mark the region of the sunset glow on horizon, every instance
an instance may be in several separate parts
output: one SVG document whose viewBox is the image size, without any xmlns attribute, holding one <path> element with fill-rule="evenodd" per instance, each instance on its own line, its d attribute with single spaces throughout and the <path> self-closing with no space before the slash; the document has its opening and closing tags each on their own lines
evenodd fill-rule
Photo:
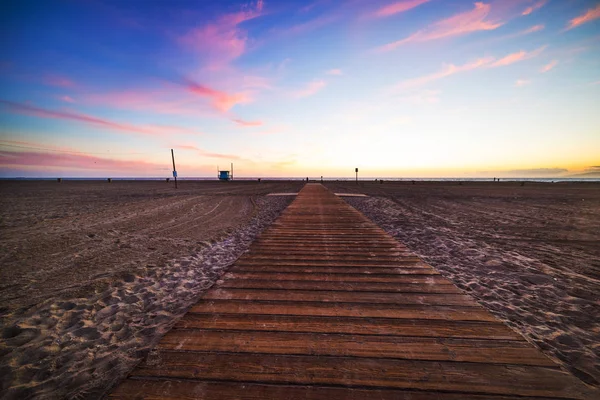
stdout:
<svg viewBox="0 0 600 400">
<path fill-rule="evenodd" d="M 600 2 L 583 0 L 490 0 L 478 2 L 458 0 L 312 1 L 68 1 L 18 1 L 2 4 L 0 20 L 3 28 L 0 58 L 0 177 L 169 177 L 172 169 L 170 149 L 174 149 L 180 177 L 216 177 L 217 166 L 226 169 L 234 162 L 237 177 L 352 177 L 357 166 L 363 177 L 600 177 Z"/>
</svg>

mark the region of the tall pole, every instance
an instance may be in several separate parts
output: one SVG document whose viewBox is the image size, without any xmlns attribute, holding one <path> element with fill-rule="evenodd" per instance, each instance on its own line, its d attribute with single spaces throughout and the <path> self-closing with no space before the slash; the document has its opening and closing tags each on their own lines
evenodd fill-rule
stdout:
<svg viewBox="0 0 600 400">
<path fill-rule="evenodd" d="M 175 164 L 174 155 L 173 149 L 171 149 L 172 158 L 173 168 L 173 175 L 175 183 L 175 187 L 177 190 L 177 173 Z"/>
<path fill-rule="evenodd" d="M 358 184 L 358 168 L 355 168 L 356 178 L 356 184 Z"/>
<path fill-rule="evenodd" d="M 233 163 L 231 163 L 231 180 L 233 180 Z"/>
</svg>

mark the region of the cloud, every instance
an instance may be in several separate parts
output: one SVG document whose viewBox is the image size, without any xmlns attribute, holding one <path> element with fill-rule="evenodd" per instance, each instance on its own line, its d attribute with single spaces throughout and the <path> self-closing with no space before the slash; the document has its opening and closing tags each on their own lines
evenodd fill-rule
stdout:
<svg viewBox="0 0 600 400">
<path fill-rule="evenodd" d="M 520 79 L 516 81 L 515 84 L 516 87 L 522 87 L 531 84 L 531 81 L 529 80 L 524 80 Z"/>
<path fill-rule="evenodd" d="M 248 121 L 240 119 L 232 119 L 232 121 L 239 125 L 246 127 L 251 127 L 262 126 L 264 122 L 260 121 Z"/>
<path fill-rule="evenodd" d="M 178 38 L 178 42 L 183 46 L 197 53 L 207 64 L 208 68 L 214 69 L 218 69 L 222 68 L 246 52 L 248 43 L 248 39 L 247 32 L 239 27 L 241 23 L 262 16 L 263 2 L 259 1 L 255 7 L 250 7 L 239 12 L 223 15 L 216 21 L 191 30 Z"/>
<path fill-rule="evenodd" d="M 380 8 L 372 14 L 375 17 L 386 17 L 400 13 L 405 12 L 409 10 L 417 7 L 422 4 L 429 2 L 431 0 L 405 0 L 403 1 L 396 2 Z"/>
<path fill-rule="evenodd" d="M 487 20 L 489 14 L 492 6 L 481 2 L 477 2 L 474 9 L 437 22 L 430 27 L 415 33 L 404 39 L 384 45 L 379 48 L 380 51 L 389 51 L 409 42 L 421 42 L 462 35 L 478 31 L 484 31 L 497 29 L 504 24 L 500 22 Z"/>
<path fill-rule="evenodd" d="M 82 154 L 62 154 L 38 152 L 12 152 L 0 151 L 0 165 L 7 166 L 27 166 L 50 167 L 57 167 L 73 169 L 100 170 L 126 172 L 143 172 L 160 170 L 169 165 L 167 157 L 164 164 L 159 164 L 150 162 L 133 160 L 120 160 L 100 157 Z"/>
<path fill-rule="evenodd" d="M 551 70 L 557 65 L 558 65 L 558 61 L 557 60 L 553 60 L 548 64 L 543 67 L 540 71 L 541 73 L 545 73 L 550 71 Z"/>
<path fill-rule="evenodd" d="M 570 20 L 567 29 L 571 29 L 596 19 L 600 18 L 600 3 L 597 6 L 588 10 L 583 14 Z"/>
<path fill-rule="evenodd" d="M 338 76 L 343 74 L 341 69 L 332 69 L 326 72 L 329 75 L 336 75 Z"/>
<path fill-rule="evenodd" d="M 522 35 L 528 34 L 544 30 L 545 29 L 545 25 L 541 24 L 538 24 L 518 33 L 519 36 Z"/>
<path fill-rule="evenodd" d="M 493 62 L 494 58 L 490 57 L 485 58 L 481 58 L 466 64 L 459 66 L 452 64 L 447 64 L 443 66 L 442 70 L 432 74 L 403 81 L 396 87 L 401 88 L 406 88 L 419 86 L 424 84 L 456 74 L 488 66 Z"/>
<path fill-rule="evenodd" d="M 194 82 L 190 80 L 186 80 L 186 87 L 189 92 L 199 96 L 210 98 L 214 107 L 221 112 L 225 112 L 229 110 L 237 104 L 245 104 L 253 101 L 247 93 L 228 93 L 211 88 Z"/>
<path fill-rule="evenodd" d="M 58 75 L 54 75 L 50 74 L 44 76 L 43 81 L 46 85 L 64 88 L 73 88 L 77 86 L 74 81 L 66 77 Z"/>
<path fill-rule="evenodd" d="M 326 86 L 326 82 L 323 80 L 313 80 L 313 81 L 307 84 L 304 88 L 297 91 L 293 92 L 293 96 L 299 98 L 311 96 L 315 94 L 320 91 L 320 90 Z"/>
<path fill-rule="evenodd" d="M 521 51 L 513 53 L 499 59 L 492 57 L 481 58 L 463 65 L 445 64 L 441 70 L 432 74 L 406 80 L 397 85 L 396 88 L 400 88 L 402 89 L 419 86 L 437 80 L 460 73 L 482 68 L 493 68 L 507 66 L 511 64 L 538 56 L 546 47 L 545 46 L 531 52 Z"/>
<path fill-rule="evenodd" d="M 239 156 L 232 154 L 216 153 L 207 151 L 196 146 L 192 145 L 174 145 L 170 147 L 185 150 L 191 150 L 196 152 L 200 155 L 204 157 L 217 159 L 236 160 L 243 160 L 243 158 Z"/>
<path fill-rule="evenodd" d="M 522 16 L 524 16 L 528 15 L 541 8 L 547 3 L 547 0 L 540 0 L 531 6 L 527 7 L 522 13 Z"/>
<path fill-rule="evenodd" d="M 137 133 L 143 134 L 160 135 L 177 133 L 186 134 L 198 134 L 198 132 L 189 129 L 178 127 L 154 125 L 135 125 L 120 123 L 105 119 L 80 113 L 69 111 L 60 111 L 45 109 L 29 105 L 4 100 L 0 100 L 0 105 L 4 106 L 11 112 L 38 117 L 75 121 L 84 123 L 112 130 Z"/>
</svg>

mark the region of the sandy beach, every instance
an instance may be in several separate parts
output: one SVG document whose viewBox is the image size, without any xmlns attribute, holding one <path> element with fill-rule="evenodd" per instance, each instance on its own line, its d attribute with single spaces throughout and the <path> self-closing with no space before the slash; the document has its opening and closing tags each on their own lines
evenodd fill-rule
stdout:
<svg viewBox="0 0 600 400">
<path fill-rule="evenodd" d="M 600 183 L 544 183 L 492 182 L 480 183 L 392 182 L 377 183 L 331 182 L 326 184 L 334 192 L 365 193 L 371 197 L 345 197 L 347 201 L 407 246 L 435 268 L 550 357 L 587 384 L 598 387 L 600 380 Z"/>
<path fill-rule="evenodd" d="M 297 192 L 302 186 L 302 182 L 180 182 L 178 191 L 165 182 L 90 181 L 36 182 L 1 181 L 0 186 L 0 323 L 2 330 L 0 341 L 0 399 L 45 398 L 101 398 L 141 360 L 153 345 L 203 292 L 213 284 L 227 266 L 243 253 L 254 239 L 294 198 L 264 196 L 273 192 Z"/>
<path fill-rule="evenodd" d="M 291 196 L 265 196 L 270 193 L 297 193 L 303 182 L 181 182 L 179 190 L 163 182 L 4 182 L 0 182 L 1 221 L 0 320 L 2 327 L 0 350 L 1 398 L 103 398 L 147 353 L 170 327 L 276 217 L 295 198 Z M 325 182 L 333 192 L 366 194 L 370 197 L 345 197 L 346 201 L 372 219 L 557 362 L 591 386 L 600 385 L 600 184 L 590 184 L 481 183 L 389 182 L 381 183 Z"/>
</svg>

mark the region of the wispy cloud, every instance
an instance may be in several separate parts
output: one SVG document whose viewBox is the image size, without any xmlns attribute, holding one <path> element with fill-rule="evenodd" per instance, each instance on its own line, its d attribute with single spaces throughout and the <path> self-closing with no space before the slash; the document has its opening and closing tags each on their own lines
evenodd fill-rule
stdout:
<svg viewBox="0 0 600 400">
<path fill-rule="evenodd" d="M 325 72 L 329 75 L 338 75 L 338 76 L 343 74 L 342 70 L 340 69 L 332 69 Z"/>
<path fill-rule="evenodd" d="M 406 80 L 397 85 L 396 88 L 402 89 L 420 86 L 427 83 L 461 73 L 482 68 L 493 68 L 506 66 L 538 56 L 546 47 L 542 47 L 531 52 L 521 51 L 513 53 L 499 59 L 491 57 L 480 58 L 471 62 L 462 65 L 446 64 L 440 71 L 427 75 Z"/>
<path fill-rule="evenodd" d="M 543 24 L 539 24 L 531 27 L 518 33 L 519 36 L 522 35 L 533 33 L 541 31 L 545 29 L 545 25 Z"/>
<path fill-rule="evenodd" d="M 597 6 L 588 10 L 583 14 L 570 20 L 567 29 L 571 29 L 579 26 L 594 20 L 600 18 L 600 3 Z"/>
<path fill-rule="evenodd" d="M 526 8 L 522 13 L 523 17 L 524 16 L 528 15 L 541 8 L 547 3 L 547 0 L 541 0 Z"/>
<path fill-rule="evenodd" d="M 224 15 L 215 21 L 193 29 L 178 38 L 178 42 L 183 46 L 195 52 L 207 63 L 207 67 L 213 69 L 218 69 L 222 68 L 246 52 L 248 43 L 248 36 L 246 31 L 238 26 L 242 23 L 261 16 L 263 12 L 263 2 L 259 1 L 255 7 L 250 7 L 239 12 Z"/>
<path fill-rule="evenodd" d="M 264 122 L 260 121 L 256 120 L 257 121 L 248 121 L 240 119 L 232 119 L 232 121 L 241 126 L 246 127 L 253 127 L 262 126 Z"/>
<path fill-rule="evenodd" d="M 406 80 L 397 85 L 398 88 L 406 88 L 420 86 L 427 83 L 460 73 L 488 66 L 495 60 L 491 56 L 486 58 L 481 58 L 463 65 L 457 66 L 453 64 L 447 64 L 438 72 L 420 77 Z"/>
<path fill-rule="evenodd" d="M 232 154 L 218 153 L 208 151 L 200 148 L 194 145 L 185 144 L 173 145 L 169 147 L 185 150 L 189 150 L 197 152 L 200 155 L 204 157 L 216 159 L 233 160 L 242 160 L 243 158 L 237 155 Z"/>
<path fill-rule="evenodd" d="M 386 17 L 405 12 L 412 9 L 417 7 L 422 4 L 429 2 L 431 0 L 406 0 L 402 1 L 395 2 L 380 8 L 371 14 L 375 17 Z"/>
<path fill-rule="evenodd" d="M 133 173 L 145 173 L 149 171 L 154 175 L 156 170 L 160 170 L 168 166 L 168 161 L 162 164 L 133 160 L 120 160 L 81 154 L 63 154 L 39 152 L 12 152 L 0 151 L 0 165 L 21 166 L 58 167 L 76 170 L 76 169 L 114 171 Z"/>
<path fill-rule="evenodd" d="M 516 87 L 522 87 L 531 84 L 531 81 L 529 80 L 520 79 L 516 81 L 515 84 Z"/>
<path fill-rule="evenodd" d="M 437 22 L 430 27 L 415 33 L 404 39 L 381 46 L 378 50 L 383 51 L 389 51 L 407 43 L 414 42 L 421 42 L 462 35 L 478 31 L 486 31 L 496 29 L 503 25 L 503 22 L 487 20 L 492 6 L 481 2 L 477 2 L 474 9 Z"/>
<path fill-rule="evenodd" d="M 544 73 L 548 72 L 553 69 L 557 64 L 558 66 L 558 62 L 557 60 L 553 60 L 548 64 L 543 67 L 540 71 L 540 72 Z"/>
<path fill-rule="evenodd" d="M 229 110 L 237 104 L 243 104 L 251 102 L 252 100 L 248 93 L 229 93 L 217 90 L 197 83 L 190 80 L 185 80 L 187 90 L 192 93 L 199 96 L 210 98 L 214 107 L 221 112 L 225 112 Z"/>
<path fill-rule="evenodd" d="M 311 96 L 318 92 L 326 86 L 326 82 L 323 80 L 314 80 L 309 83 L 303 88 L 294 92 L 293 91 L 293 96 L 297 98 L 301 98 Z"/>
<path fill-rule="evenodd" d="M 508 55 L 496 61 L 489 66 L 493 67 L 498 67 L 505 66 L 521 61 L 529 59 L 536 57 L 542 53 L 546 49 L 546 45 L 542 47 L 530 52 L 525 51 L 521 51 L 514 53 Z"/>
<path fill-rule="evenodd" d="M 162 135 L 177 133 L 182 134 L 198 134 L 198 132 L 185 128 L 169 126 L 151 125 L 133 125 L 109 120 L 76 112 L 51 110 L 20 103 L 13 102 L 4 100 L 0 100 L 0 105 L 6 107 L 10 112 L 44 118 L 67 120 L 89 124 L 94 126 L 112 130 L 143 134 Z"/>
</svg>

